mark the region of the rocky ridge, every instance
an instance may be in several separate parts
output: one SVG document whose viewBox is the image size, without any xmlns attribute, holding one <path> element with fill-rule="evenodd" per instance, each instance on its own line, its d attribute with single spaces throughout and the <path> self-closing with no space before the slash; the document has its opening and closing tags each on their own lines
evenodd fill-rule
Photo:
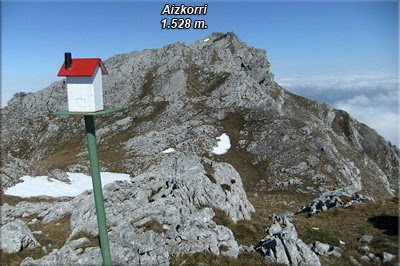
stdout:
<svg viewBox="0 0 400 266">
<path fill-rule="evenodd" d="M 106 209 L 112 253 L 117 263 L 168 264 L 171 256 L 206 251 L 219 255 L 237 257 L 241 251 L 231 229 L 215 222 L 215 210 L 222 210 L 234 222 L 251 219 L 254 208 L 245 193 L 278 192 L 283 191 L 319 195 L 304 211 L 318 213 L 326 207 L 341 205 L 343 195 L 350 197 L 359 192 L 369 196 L 389 196 L 398 192 L 399 170 L 399 149 L 386 141 L 373 130 L 351 118 L 346 112 L 293 94 L 285 90 L 275 82 L 264 50 L 250 47 L 234 34 L 212 33 L 206 40 L 200 40 L 190 45 L 175 43 L 162 48 L 117 55 L 105 61 L 109 75 L 102 77 L 106 107 L 123 107 L 123 112 L 96 120 L 102 170 L 130 173 L 132 182 L 115 182 L 104 189 Z M 3 189 L 17 183 L 23 174 L 48 175 L 67 182 L 62 171 L 87 172 L 88 168 L 82 120 L 78 118 L 65 118 L 54 116 L 55 111 L 66 109 L 66 88 L 61 80 L 38 92 L 16 95 L 2 111 L 2 137 L 3 157 L 0 175 Z M 36 203 L 22 202 L 13 207 L 3 203 L 1 215 L 2 228 L 19 217 L 38 216 L 31 223 L 50 223 L 69 213 L 71 233 L 63 247 L 52 251 L 41 259 L 25 258 L 23 265 L 60 264 L 99 264 L 100 251 L 97 247 L 81 248 L 88 240 L 83 237 L 76 239 L 82 233 L 97 234 L 93 195 L 89 192 L 75 198 L 55 203 Z M 270 261 L 289 264 L 319 264 L 317 253 L 324 253 L 325 246 L 317 243 L 315 247 L 309 247 L 298 237 L 294 227 L 288 218 L 277 218 L 269 234 L 256 249 Z M 232 146 L 226 154 L 216 155 L 211 152 L 222 132 L 230 137 Z M 269 242 L 279 243 L 301 252 L 278 257 L 277 250 L 270 251 Z M 166 154 L 162 152 L 172 147 L 176 152 Z"/>
<path fill-rule="evenodd" d="M 162 157 L 161 151 L 171 146 L 184 154 L 191 152 L 210 158 L 210 151 L 220 133 L 225 132 L 232 138 L 233 148 L 231 152 L 242 151 L 259 174 L 253 179 L 264 180 L 275 190 L 292 188 L 307 192 L 322 192 L 349 186 L 355 191 L 364 190 L 369 194 L 389 195 L 397 191 L 399 171 L 399 150 L 388 143 L 373 130 L 351 118 L 346 112 L 294 95 L 280 87 L 273 79 L 264 50 L 250 47 L 233 34 L 213 33 L 207 42 L 200 40 L 189 46 L 181 43 L 176 43 L 157 49 L 118 55 L 106 60 L 105 64 L 110 74 L 103 77 L 105 102 L 108 107 L 123 107 L 125 112 L 106 118 L 97 120 L 98 136 L 102 151 L 107 151 L 107 155 L 102 156 L 103 167 L 136 175 L 144 171 Z M 62 118 L 54 116 L 55 111 L 66 109 L 66 92 L 64 82 L 58 81 L 41 91 L 14 97 L 2 111 L 2 146 L 6 155 L 2 169 L 2 183 L 6 187 L 19 181 L 18 169 L 24 172 L 48 172 L 57 168 L 64 169 L 85 161 L 85 147 L 82 142 L 83 126 L 80 118 Z M 15 175 L 6 169 L 12 162 Z"/>
</svg>

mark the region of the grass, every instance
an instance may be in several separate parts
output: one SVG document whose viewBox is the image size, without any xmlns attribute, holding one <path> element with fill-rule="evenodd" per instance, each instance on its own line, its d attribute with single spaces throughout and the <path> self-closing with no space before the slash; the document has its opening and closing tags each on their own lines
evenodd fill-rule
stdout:
<svg viewBox="0 0 400 266">
<path fill-rule="evenodd" d="M 191 254 L 186 254 L 178 256 L 172 256 L 170 260 L 170 265 L 174 266 L 193 265 L 222 265 L 231 266 L 254 265 L 272 265 L 269 263 L 267 263 L 263 257 L 257 253 L 243 253 L 239 255 L 238 259 L 233 258 L 228 256 L 221 256 L 223 255 L 218 256 L 210 252 L 203 252 L 199 253 Z"/>
<path fill-rule="evenodd" d="M 238 244 L 247 245 L 255 245 L 261 240 L 263 235 L 265 235 L 264 229 L 270 224 L 270 221 L 262 219 L 259 216 L 255 215 L 251 221 L 243 220 L 239 221 L 235 224 L 228 215 L 224 211 L 214 208 L 213 208 L 215 215 L 213 219 L 217 224 L 226 226 L 232 231 Z"/>
<path fill-rule="evenodd" d="M 245 150 L 240 149 L 236 147 L 238 143 L 239 139 L 239 132 L 243 129 L 245 122 L 243 115 L 239 111 L 228 115 L 221 121 L 222 126 L 229 136 L 231 141 L 231 147 L 228 152 L 222 155 L 217 156 L 213 159 L 219 162 L 226 162 L 231 164 L 239 173 L 242 179 L 245 191 L 249 194 L 253 193 L 257 187 L 257 183 L 265 177 L 264 170 L 266 165 L 261 163 L 257 165 L 253 165 L 252 163 L 254 159 L 253 155 Z"/>
<path fill-rule="evenodd" d="M 161 101 L 159 102 L 153 102 L 152 104 L 154 108 L 154 111 L 149 115 L 145 117 L 135 117 L 133 120 L 133 124 L 138 124 L 142 122 L 153 121 L 161 114 L 165 111 L 169 103 L 168 101 Z"/>
<path fill-rule="evenodd" d="M 154 232 L 159 234 L 167 232 L 167 230 L 163 228 L 161 224 L 158 221 L 154 220 L 150 220 L 141 226 L 142 229 L 143 227 L 145 231 L 150 231 L 150 230 L 154 231 Z"/>
<path fill-rule="evenodd" d="M 154 80 L 156 79 L 156 75 L 158 67 L 159 66 L 153 66 L 155 67 L 151 67 L 146 73 L 144 77 L 144 81 L 141 89 L 141 93 L 139 97 L 140 98 L 144 98 L 144 97 L 153 93 L 154 85 Z"/>
<path fill-rule="evenodd" d="M 222 184 L 220 185 L 223 191 L 231 191 L 231 186 L 227 184 Z"/>
<path fill-rule="evenodd" d="M 207 73 L 206 70 L 202 69 L 194 64 L 190 64 L 187 68 L 184 69 L 187 79 L 187 87 L 186 96 L 190 97 L 209 96 L 211 95 L 213 91 L 217 89 L 221 86 L 229 79 L 230 73 L 225 73 L 216 75 L 211 73 Z M 200 76 L 207 76 L 207 81 L 201 81 Z"/>
<path fill-rule="evenodd" d="M 398 254 L 398 231 L 392 229 L 397 224 L 393 224 L 396 220 L 398 225 L 398 215 L 396 211 L 398 204 L 398 198 L 379 198 L 374 202 L 368 202 L 363 204 L 359 204 L 347 209 L 341 208 L 333 208 L 329 210 L 307 218 L 307 215 L 303 214 L 295 216 L 294 222 L 300 238 L 308 245 L 316 241 L 327 243 L 335 246 L 339 246 L 339 240 L 346 242 L 341 262 L 345 264 L 349 264 L 349 255 L 357 258 L 363 255 L 357 252 L 358 243 L 357 239 L 364 234 L 372 235 L 374 238 L 369 245 L 371 252 L 375 254 L 384 251 L 394 254 Z M 374 217 L 383 217 L 383 223 L 379 224 L 373 222 Z M 339 263 L 334 259 L 325 261 L 327 265 Z M 385 217 L 393 217 L 388 221 L 393 221 L 388 223 L 384 221 Z M 312 227 L 320 228 L 313 231 Z"/>
<path fill-rule="evenodd" d="M 342 132 L 346 137 L 348 140 L 352 141 L 352 135 L 350 121 L 350 117 L 348 113 L 344 111 L 340 110 L 338 110 L 334 119 L 332 123 L 332 128 L 337 134 L 341 135 Z"/>
<path fill-rule="evenodd" d="M 23 201 L 34 203 L 45 202 L 59 202 L 61 201 L 57 198 L 47 197 L 46 198 L 40 197 L 35 197 L 23 198 L 16 196 L 6 195 L 2 189 L 0 189 L 0 203 L 2 206 L 5 202 L 6 203 L 9 205 L 14 206 Z"/>
<path fill-rule="evenodd" d="M 77 164 L 81 162 L 77 155 L 86 146 L 82 142 L 84 138 L 84 132 L 82 128 L 77 134 L 70 138 L 66 141 L 56 145 L 55 150 L 51 152 L 36 164 L 39 165 L 43 175 L 47 175 L 47 171 L 45 169 L 49 170 L 54 169 L 63 169 L 70 165 Z"/>
<path fill-rule="evenodd" d="M 214 171 L 211 164 L 207 162 L 202 162 L 202 164 L 206 172 L 205 174 L 213 184 L 217 183 L 217 182 L 214 176 Z"/>
<path fill-rule="evenodd" d="M 364 234 L 369 234 L 375 236 L 369 246 L 374 254 L 384 251 L 397 255 L 398 241 L 398 215 L 396 211 L 398 204 L 398 198 L 379 198 L 374 202 L 356 205 L 352 208 L 333 208 L 309 218 L 304 214 L 294 216 L 294 222 L 299 236 L 307 245 L 318 241 L 343 248 L 342 258 L 319 257 L 322 265 L 351 265 L 349 257 L 359 258 L 362 254 L 357 251 L 358 243 L 357 239 Z M 226 226 L 231 229 L 238 244 L 247 245 L 256 245 L 266 234 L 264 230 L 272 224 L 268 216 L 273 213 L 280 213 L 297 209 L 300 203 L 304 204 L 311 197 L 285 192 L 280 192 L 267 195 L 262 199 L 249 197 L 256 210 L 250 221 L 239 221 L 236 225 L 224 211 L 214 208 L 215 215 L 213 219 L 217 224 Z M 224 256 L 217 256 L 208 252 L 173 256 L 170 261 L 171 265 L 270 265 L 258 253 L 243 253 L 236 259 Z M 292 207 L 282 207 L 271 203 L 284 200 L 297 202 Z M 347 244 L 340 247 L 339 240 L 343 241 Z M 313 226 L 320 230 L 312 229 Z"/>
</svg>

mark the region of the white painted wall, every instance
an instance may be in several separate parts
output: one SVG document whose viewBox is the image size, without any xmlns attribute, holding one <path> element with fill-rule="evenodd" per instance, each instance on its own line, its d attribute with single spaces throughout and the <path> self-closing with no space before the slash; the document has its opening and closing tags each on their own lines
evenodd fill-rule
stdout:
<svg viewBox="0 0 400 266">
<path fill-rule="evenodd" d="M 95 106 L 96 111 L 103 110 L 103 97 L 102 80 L 102 76 L 101 69 L 98 67 L 97 67 L 94 74 L 94 83 L 93 81 L 94 88 Z"/>
<path fill-rule="evenodd" d="M 102 73 L 97 66 L 92 77 L 66 77 L 67 88 L 68 102 L 68 110 L 71 112 L 94 112 L 98 111 L 103 110 L 102 78 Z"/>
</svg>

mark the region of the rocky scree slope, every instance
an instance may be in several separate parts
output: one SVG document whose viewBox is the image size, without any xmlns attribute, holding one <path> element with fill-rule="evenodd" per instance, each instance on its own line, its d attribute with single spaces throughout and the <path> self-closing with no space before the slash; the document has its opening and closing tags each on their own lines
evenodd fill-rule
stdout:
<svg viewBox="0 0 400 266">
<path fill-rule="evenodd" d="M 234 34 L 212 33 L 207 41 L 200 40 L 190 45 L 175 43 L 162 48 L 117 55 L 105 61 L 109 74 L 103 77 L 105 102 L 107 107 L 124 107 L 124 112 L 96 120 L 97 132 L 103 169 L 129 173 L 133 176 L 146 172 L 151 166 L 160 164 L 171 155 L 161 153 L 171 146 L 183 156 L 194 154 L 211 162 L 222 161 L 231 164 L 243 178 L 246 191 L 265 190 L 295 190 L 302 193 L 327 191 L 345 187 L 353 191 L 362 191 L 369 195 L 390 195 L 397 192 L 399 172 L 399 150 L 387 142 L 372 129 L 350 117 L 347 113 L 324 104 L 309 100 L 286 91 L 274 81 L 264 50 L 250 47 Z M 3 156 L 1 173 L 3 188 L 17 183 L 21 174 L 46 174 L 55 169 L 74 171 L 87 171 L 82 118 L 62 118 L 54 116 L 55 111 L 66 109 L 66 88 L 61 80 L 38 92 L 16 95 L 2 111 L 2 138 Z M 231 139 L 232 147 L 226 155 L 217 156 L 210 153 L 216 142 L 215 138 L 225 131 Z"/>
</svg>

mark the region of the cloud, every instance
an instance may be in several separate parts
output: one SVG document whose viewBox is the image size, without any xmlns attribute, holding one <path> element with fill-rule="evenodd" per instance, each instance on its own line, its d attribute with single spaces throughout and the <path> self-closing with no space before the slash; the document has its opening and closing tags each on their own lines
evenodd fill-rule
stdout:
<svg viewBox="0 0 400 266">
<path fill-rule="evenodd" d="M 397 75 L 392 73 L 366 73 L 368 74 L 340 75 L 295 75 L 288 77 L 276 78 L 278 83 L 288 90 L 300 95 L 316 100 L 328 103 L 339 109 L 345 110 L 353 117 L 359 121 L 373 128 L 386 139 L 399 146 L 399 130 L 398 126 L 400 121 L 399 110 L 399 96 L 398 87 L 399 83 Z"/>
<path fill-rule="evenodd" d="M 315 91 L 321 91 L 332 90 L 345 92 L 354 91 L 361 91 L 365 90 L 372 91 L 390 91 L 397 88 L 398 82 L 398 76 L 394 73 L 369 73 L 365 74 L 356 74 L 332 75 L 328 74 L 320 75 L 293 75 L 289 77 L 283 77 L 279 78 L 279 83 L 283 86 L 301 88 L 311 88 Z"/>
</svg>

